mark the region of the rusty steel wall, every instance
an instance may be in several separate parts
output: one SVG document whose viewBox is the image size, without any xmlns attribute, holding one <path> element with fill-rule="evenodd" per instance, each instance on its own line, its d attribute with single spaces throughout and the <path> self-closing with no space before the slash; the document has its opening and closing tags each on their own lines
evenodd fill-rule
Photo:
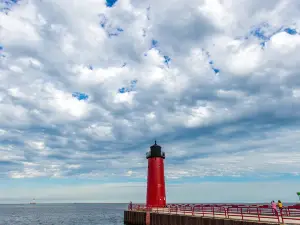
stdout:
<svg viewBox="0 0 300 225">
<path fill-rule="evenodd" d="M 129 211 L 124 211 L 124 223 L 130 225 L 146 225 L 146 212 Z"/>
<path fill-rule="evenodd" d="M 217 218 L 213 218 L 193 216 L 183 215 L 177 215 L 171 214 L 173 215 L 166 214 L 150 213 L 150 225 L 269 225 L 273 223 L 264 222 L 246 221 L 227 219 Z M 146 225 L 146 212 L 128 211 L 124 211 L 124 223 L 130 225 Z"/>
</svg>

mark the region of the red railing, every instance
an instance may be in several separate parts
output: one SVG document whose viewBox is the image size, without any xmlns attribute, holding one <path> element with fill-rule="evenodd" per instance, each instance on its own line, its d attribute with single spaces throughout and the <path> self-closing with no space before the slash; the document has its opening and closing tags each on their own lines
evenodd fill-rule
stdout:
<svg viewBox="0 0 300 225">
<path fill-rule="evenodd" d="M 298 221 L 299 225 L 300 223 L 300 205 L 296 205 L 292 206 L 285 207 L 281 210 L 280 211 L 280 215 L 282 219 L 282 221 L 283 223 L 288 220 Z"/>
<path fill-rule="evenodd" d="M 261 221 L 265 219 L 272 222 L 276 222 L 280 223 L 281 222 L 280 219 L 279 214 L 276 209 L 270 208 L 264 208 L 262 211 L 262 208 L 256 207 L 236 207 L 232 206 L 227 208 L 227 213 L 228 217 L 226 218 L 240 218 L 240 216 L 242 220 L 256 220 Z"/>
<path fill-rule="evenodd" d="M 221 205 L 194 205 L 193 208 L 193 215 L 208 216 L 217 217 L 219 216 L 227 218 L 227 212 L 225 207 Z"/>
<path fill-rule="evenodd" d="M 128 208 L 129 210 L 140 211 L 149 211 L 158 213 L 175 214 L 179 214 L 197 216 L 202 216 L 237 219 L 237 220 L 264 221 L 282 223 L 287 223 L 300 224 L 300 206 L 291 206 L 285 207 L 281 210 L 276 210 L 272 208 L 268 205 L 243 205 L 221 204 L 169 204 L 165 207 L 161 207 L 157 206 L 147 207 L 142 204 L 133 204 L 131 209 L 129 204 Z"/>
</svg>

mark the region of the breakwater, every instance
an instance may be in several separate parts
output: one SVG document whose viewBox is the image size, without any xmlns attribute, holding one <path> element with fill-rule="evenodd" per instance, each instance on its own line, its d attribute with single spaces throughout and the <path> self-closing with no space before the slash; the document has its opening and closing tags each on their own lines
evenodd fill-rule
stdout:
<svg viewBox="0 0 300 225">
<path fill-rule="evenodd" d="M 256 206 L 234 205 L 176 205 L 172 204 L 162 208 L 160 207 L 148 207 L 144 205 L 133 205 L 129 207 L 127 211 L 124 212 L 124 222 L 128 224 L 145 225 L 143 224 L 152 225 L 226 225 L 237 225 L 241 223 L 262 224 L 300 224 L 300 207 L 296 206 L 291 206 L 285 207 L 281 210 L 276 210 L 266 205 Z"/>
<path fill-rule="evenodd" d="M 255 224 L 263 225 L 268 225 L 272 222 L 263 222 L 247 221 L 231 219 L 219 218 L 214 218 L 195 216 L 187 215 L 169 214 L 153 213 L 149 213 L 150 217 L 149 223 L 147 223 L 146 216 L 146 212 L 130 211 L 124 211 L 124 223 L 128 225 L 257 225 Z"/>
</svg>

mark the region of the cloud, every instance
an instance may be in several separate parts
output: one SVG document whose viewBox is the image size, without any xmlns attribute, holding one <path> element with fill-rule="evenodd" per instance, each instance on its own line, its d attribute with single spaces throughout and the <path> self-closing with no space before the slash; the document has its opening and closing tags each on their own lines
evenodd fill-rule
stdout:
<svg viewBox="0 0 300 225">
<path fill-rule="evenodd" d="M 0 168 L 0 179 L 11 182 L 21 182 L 14 192 L 5 191 L 6 196 L 11 196 L 30 178 L 39 185 L 45 178 L 52 178 L 57 185 L 68 179 L 79 179 L 88 186 L 96 180 L 103 180 L 105 188 L 113 182 L 129 182 L 143 194 L 141 185 L 145 184 L 147 163 L 145 153 L 156 138 L 166 152 L 166 176 L 168 184 L 194 182 L 222 180 L 228 188 L 232 188 L 230 181 L 239 180 L 241 186 L 265 179 L 267 185 L 281 181 L 288 182 L 299 179 L 299 109 L 300 84 L 298 76 L 300 32 L 299 4 L 296 0 L 267 2 L 256 1 L 197 1 L 181 2 L 173 0 L 169 2 L 107 1 L 44 1 L 32 0 L 28 1 L 6 1 L 0 5 Z M 73 194 L 64 200 L 70 200 L 86 190 L 76 183 Z M 260 194 L 248 188 L 253 198 L 259 200 Z M 246 201 L 245 197 L 238 194 L 231 199 Z M 108 195 L 103 201 L 114 201 L 114 195 Z M 280 190 L 291 191 L 286 182 Z M 58 202 L 64 196 L 53 192 Z M 37 194 L 46 188 L 42 186 L 37 188 Z M 171 196 L 174 201 L 185 201 Z M 179 192 L 174 185 L 172 193 Z M 293 197 L 285 196 L 289 201 Z"/>
</svg>

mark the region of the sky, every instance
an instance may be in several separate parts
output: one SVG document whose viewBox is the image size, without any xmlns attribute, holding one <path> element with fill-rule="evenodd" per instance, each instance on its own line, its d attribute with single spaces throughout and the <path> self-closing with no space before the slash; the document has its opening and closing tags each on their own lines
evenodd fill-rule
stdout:
<svg viewBox="0 0 300 225">
<path fill-rule="evenodd" d="M 140 1 L 136 0 L 103 1 L 99 0 L 0 0 L 0 203 L 28 203 L 33 197 L 38 202 L 146 202 L 147 165 L 146 154 L 155 139 L 166 154 L 165 167 L 167 202 L 211 203 L 216 202 L 267 202 L 280 199 L 284 202 L 296 202 L 298 198 L 296 194 L 300 189 L 300 2 L 296 0 L 249 1 L 241 0 Z"/>
</svg>

